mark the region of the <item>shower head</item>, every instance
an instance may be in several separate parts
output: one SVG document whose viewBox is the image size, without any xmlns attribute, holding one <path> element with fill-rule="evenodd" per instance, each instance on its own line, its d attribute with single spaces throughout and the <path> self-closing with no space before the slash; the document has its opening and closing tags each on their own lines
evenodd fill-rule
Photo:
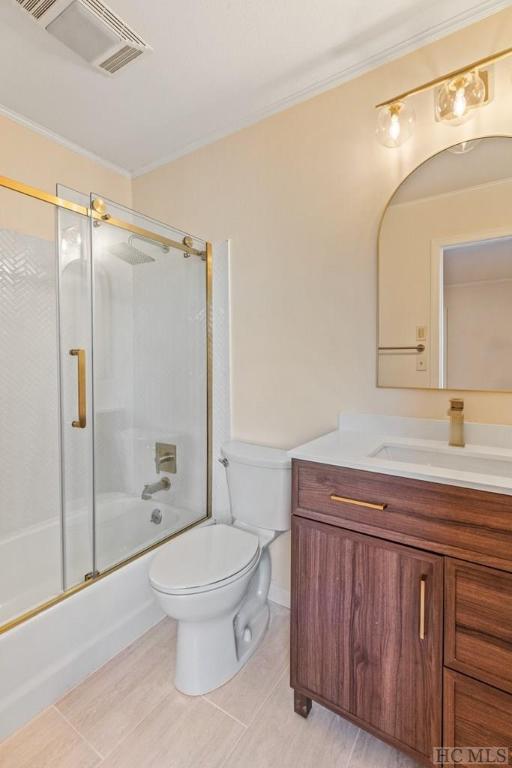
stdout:
<svg viewBox="0 0 512 768">
<path fill-rule="evenodd" d="M 156 261 L 153 257 L 133 245 L 133 240 L 140 240 L 151 244 L 159 248 L 165 253 L 169 252 L 169 247 L 158 242 L 142 236 L 134 235 L 130 235 L 128 239 L 127 243 L 121 243 L 113 245 L 110 249 L 111 253 L 132 266 Z"/>
<path fill-rule="evenodd" d="M 129 243 L 118 243 L 111 246 L 110 251 L 113 255 L 132 266 L 155 261 L 155 259 Z"/>
</svg>

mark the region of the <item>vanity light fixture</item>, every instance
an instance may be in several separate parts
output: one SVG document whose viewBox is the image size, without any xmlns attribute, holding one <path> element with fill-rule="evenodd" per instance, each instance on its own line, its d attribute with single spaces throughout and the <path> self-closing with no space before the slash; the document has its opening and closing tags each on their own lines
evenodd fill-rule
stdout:
<svg viewBox="0 0 512 768">
<path fill-rule="evenodd" d="M 453 125 L 459 125 L 468 120 L 472 115 L 472 110 L 481 106 L 488 100 L 488 91 L 487 87 L 488 77 L 488 71 L 480 73 L 478 69 L 458 75 L 437 88 L 435 102 L 437 119 L 445 121 Z"/>
<path fill-rule="evenodd" d="M 402 101 L 398 101 L 386 106 L 380 110 L 378 115 L 376 133 L 379 140 L 384 146 L 391 147 L 397 147 L 402 145 L 412 135 L 415 118 L 413 107 L 409 103 Z"/>
<path fill-rule="evenodd" d="M 410 97 L 435 88 L 435 118 L 451 125 L 459 125 L 471 117 L 476 109 L 488 103 L 490 99 L 490 89 L 489 84 L 490 72 L 488 67 L 495 62 L 512 55 L 512 46 L 499 52 L 474 62 L 463 68 L 446 74 L 403 93 L 376 106 L 379 111 L 377 119 L 376 136 L 385 147 L 399 147 L 411 136 L 414 122 L 414 112 L 409 102 Z"/>
</svg>

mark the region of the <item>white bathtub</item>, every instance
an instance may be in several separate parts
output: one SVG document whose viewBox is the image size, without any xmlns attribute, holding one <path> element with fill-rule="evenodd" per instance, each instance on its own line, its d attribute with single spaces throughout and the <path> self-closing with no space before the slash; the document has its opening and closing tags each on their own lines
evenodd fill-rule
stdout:
<svg viewBox="0 0 512 768">
<path fill-rule="evenodd" d="M 56 519 L 28 527 L 0 539 L 0 624 L 4 623 L 27 610 L 46 601 L 62 590 L 62 581 L 60 525 Z"/>
<path fill-rule="evenodd" d="M 162 618 L 163 614 L 153 596 L 148 579 L 149 565 L 154 553 L 149 552 L 0 636 L 0 741 L 66 692 Z M 60 521 L 52 520 L 0 540 L 0 596 L 3 614 L 0 620 L 6 621 L 62 591 Z M 146 501 L 121 494 L 104 494 L 97 504 L 97 543 L 99 568 L 106 568 L 197 520 L 197 514 L 153 501 Z M 82 558 L 82 569 L 75 568 L 75 583 L 83 582 L 84 568 L 90 568 L 89 551 L 91 540 L 91 518 L 82 511 L 71 515 L 64 534 L 68 551 L 68 562 Z M 157 526 L 149 520 L 153 509 L 161 509 L 163 521 Z M 16 596 L 10 598 L 13 582 L 17 588 Z"/>
<path fill-rule="evenodd" d="M 153 553 L 148 553 L 0 636 L 0 741 L 55 701 L 161 619 L 163 615 L 153 596 L 148 579 L 148 569 Z"/>
<path fill-rule="evenodd" d="M 63 534 L 66 554 L 64 575 L 61 566 L 62 545 L 60 517 L 32 526 L 0 539 L 0 625 L 60 593 L 64 584 L 69 587 L 82 582 L 86 574 L 92 570 L 92 516 L 82 509 L 66 516 Z M 200 519 L 197 513 L 153 500 L 146 500 L 120 493 L 99 494 L 96 504 L 96 569 L 102 571 L 124 560 L 160 540 Z M 163 513 L 160 525 L 150 521 L 154 509 Z"/>
<path fill-rule="evenodd" d="M 168 505 L 153 499 L 145 500 L 120 494 L 104 494 L 98 501 L 96 507 L 96 550 L 97 568 L 101 571 L 131 556 L 141 549 L 151 545 L 177 531 L 181 530 L 202 517 L 196 512 Z M 161 523 L 155 524 L 151 519 L 152 511 L 159 511 L 163 517 Z"/>
</svg>

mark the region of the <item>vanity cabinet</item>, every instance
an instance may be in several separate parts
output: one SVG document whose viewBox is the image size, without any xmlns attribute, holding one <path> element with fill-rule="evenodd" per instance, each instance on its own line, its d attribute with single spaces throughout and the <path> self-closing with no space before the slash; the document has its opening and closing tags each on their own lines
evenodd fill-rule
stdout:
<svg viewBox="0 0 512 768">
<path fill-rule="evenodd" d="M 441 557 L 328 525 L 296 517 L 293 522 L 294 572 L 294 616 L 292 685 L 334 704 L 340 712 L 365 724 L 377 734 L 385 734 L 397 744 L 429 756 L 441 738 L 441 712 L 443 565 Z M 393 708 L 388 705 L 391 699 L 397 703 Z"/>
<path fill-rule="evenodd" d="M 297 712 L 306 717 L 314 699 L 424 763 L 431 766 L 435 746 L 512 746 L 512 497 L 373 473 L 293 460 L 291 679 Z"/>
</svg>

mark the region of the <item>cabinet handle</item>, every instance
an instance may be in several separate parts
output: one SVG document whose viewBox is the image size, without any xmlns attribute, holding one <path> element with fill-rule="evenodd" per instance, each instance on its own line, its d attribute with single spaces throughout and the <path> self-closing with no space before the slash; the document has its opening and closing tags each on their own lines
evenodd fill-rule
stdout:
<svg viewBox="0 0 512 768">
<path fill-rule="evenodd" d="M 77 357 L 78 389 L 78 419 L 72 421 L 72 427 L 82 429 L 86 427 L 86 374 L 85 349 L 70 349 L 69 355 Z"/>
<path fill-rule="evenodd" d="M 387 504 L 382 504 L 367 502 L 346 497 L 339 496 L 335 494 L 331 494 L 330 497 L 331 501 L 359 506 L 363 507 L 382 511 L 386 509 Z"/>
<path fill-rule="evenodd" d="M 419 636 L 420 640 L 424 640 L 426 635 L 425 626 L 426 597 L 426 585 L 427 577 L 423 574 L 420 579 L 420 597 L 419 620 Z"/>
</svg>

